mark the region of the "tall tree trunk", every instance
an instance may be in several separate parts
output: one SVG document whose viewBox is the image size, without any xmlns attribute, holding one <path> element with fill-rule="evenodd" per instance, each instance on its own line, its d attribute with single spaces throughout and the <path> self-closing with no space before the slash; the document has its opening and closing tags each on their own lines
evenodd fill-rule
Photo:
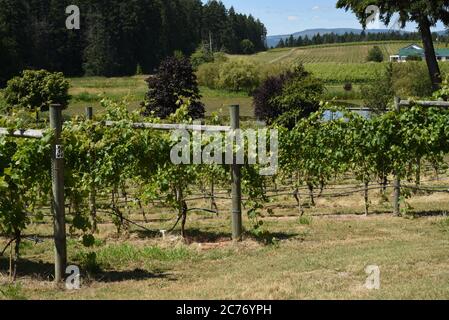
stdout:
<svg viewBox="0 0 449 320">
<path fill-rule="evenodd" d="M 425 51 L 425 56 L 429 72 L 430 77 L 432 82 L 433 90 L 436 91 L 439 89 L 442 82 L 441 73 L 436 56 L 435 50 L 433 42 L 431 30 L 431 26 L 428 17 L 423 17 L 419 23 L 419 28 L 420 30 Z"/>
</svg>

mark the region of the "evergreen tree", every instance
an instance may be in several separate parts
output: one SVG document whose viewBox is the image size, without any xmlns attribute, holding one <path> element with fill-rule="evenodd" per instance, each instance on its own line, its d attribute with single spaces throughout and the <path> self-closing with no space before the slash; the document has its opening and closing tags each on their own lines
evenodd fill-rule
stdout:
<svg viewBox="0 0 449 320">
<path fill-rule="evenodd" d="M 295 41 L 293 35 L 290 35 L 290 36 L 287 41 L 288 44 L 286 45 L 289 47 L 294 47 L 295 45 Z"/>
<path fill-rule="evenodd" d="M 239 40 L 239 36 L 242 36 L 244 27 L 243 28 L 239 22 L 240 19 L 232 6 L 229 10 L 228 15 L 225 34 L 223 39 L 224 45 L 230 52 L 235 53 L 241 53 L 241 48 Z"/>
<path fill-rule="evenodd" d="M 115 42 L 118 32 L 116 31 L 117 25 L 110 26 L 111 20 L 108 15 L 108 13 L 101 10 L 104 1 L 98 0 L 91 2 L 87 16 L 87 22 L 88 28 L 86 37 L 87 45 L 84 51 L 84 66 L 85 74 L 90 76 L 90 75 L 113 76 L 118 74 L 119 66 L 118 48 Z"/>
<path fill-rule="evenodd" d="M 200 0 L 132 0 L 128 1 L 116 0 L 0 0 L 0 85 L 5 85 L 6 81 L 24 69 L 46 69 L 50 71 L 61 71 L 67 76 L 93 75 L 110 76 L 134 75 L 138 67 L 144 73 L 153 73 L 162 59 L 178 51 L 188 56 L 204 43 L 212 45 L 212 52 L 223 50 L 232 53 L 266 50 L 266 30 L 264 25 L 252 16 L 236 13 L 233 7 L 227 10 L 221 1 L 212 0 L 205 4 Z M 81 30 L 67 30 L 65 23 L 67 16 L 65 9 L 70 4 L 78 5 L 81 13 Z"/>
<path fill-rule="evenodd" d="M 28 56 L 29 42 L 29 33 L 27 29 L 28 24 L 26 20 L 27 14 L 27 4 L 25 0 L 0 0 L 0 86 L 4 86 L 11 77 L 18 74 L 27 64 L 29 60 Z"/>
<path fill-rule="evenodd" d="M 275 47 L 278 48 L 284 48 L 285 46 L 284 40 L 281 38 L 277 46 Z"/>
<path fill-rule="evenodd" d="M 224 44 L 224 36 L 223 32 L 226 30 L 227 12 L 225 7 L 221 1 L 211 0 L 203 7 L 202 25 L 203 29 L 203 38 L 211 40 L 211 47 L 213 51 L 220 51 Z"/>
</svg>

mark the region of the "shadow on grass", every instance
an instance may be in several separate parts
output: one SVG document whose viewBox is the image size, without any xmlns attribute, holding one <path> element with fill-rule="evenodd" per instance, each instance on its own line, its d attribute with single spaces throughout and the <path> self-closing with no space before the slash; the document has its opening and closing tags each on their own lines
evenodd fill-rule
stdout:
<svg viewBox="0 0 449 320">
<path fill-rule="evenodd" d="M 220 232 L 206 231 L 198 229 L 186 229 L 186 243 L 221 243 L 228 242 L 232 241 L 232 234 L 227 232 Z M 297 233 L 275 232 L 268 232 L 270 231 L 257 232 L 249 231 L 245 233 L 245 237 L 266 245 L 275 244 L 276 242 L 291 239 L 301 235 Z"/>
<path fill-rule="evenodd" d="M 139 269 L 134 270 L 114 271 L 104 271 L 102 270 L 94 273 L 81 271 L 81 275 L 87 275 L 87 279 L 91 281 L 103 282 L 107 283 L 118 282 L 133 280 L 163 279 L 167 279 L 174 282 L 177 279 L 171 274 L 158 270 L 151 272 Z M 20 259 L 18 264 L 17 277 L 30 277 L 42 281 L 54 281 L 54 265 L 47 262 L 38 262 L 25 259 Z M 0 257 L 0 272 L 6 274 L 9 272 L 9 259 L 6 257 Z"/>
<path fill-rule="evenodd" d="M 216 232 L 206 231 L 198 229 L 187 229 L 186 232 L 186 241 L 189 243 L 212 243 L 225 242 L 232 241 L 232 236 L 230 233 L 224 232 Z"/>
<path fill-rule="evenodd" d="M 90 279 L 99 282 L 110 283 L 127 281 L 132 280 L 140 281 L 144 280 L 155 279 L 167 279 L 171 281 L 175 281 L 176 279 L 173 275 L 162 271 L 149 272 L 145 270 L 139 269 L 134 270 L 116 271 L 101 271 L 94 274 L 90 274 Z"/>
<path fill-rule="evenodd" d="M 337 213 L 333 212 L 329 213 L 317 213 L 311 214 L 311 216 L 316 217 L 336 217 L 336 218 L 344 216 L 365 217 L 365 213 L 360 211 L 361 212 L 345 212 Z M 393 216 L 393 215 L 392 211 L 385 210 L 379 209 L 375 209 L 377 210 L 370 210 L 368 214 L 368 216 L 374 216 L 389 215 Z"/>
<path fill-rule="evenodd" d="M 34 261 L 25 259 L 21 259 L 18 261 L 17 276 L 20 277 L 30 277 L 42 280 L 46 280 L 51 281 L 54 279 L 54 265 L 50 263 L 39 261 Z M 0 272 L 8 274 L 9 270 L 9 257 L 2 256 L 4 257 L 0 257 Z"/>
<path fill-rule="evenodd" d="M 431 217 L 436 217 L 440 216 L 443 217 L 447 217 L 449 213 L 449 211 L 445 210 L 430 210 L 428 211 L 410 212 L 410 216 L 411 215 L 416 218 Z"/>
<path fill-rule="evenodd" d="M 161 238 L 162 236 L 161 232 L 152 230 L 149 230 L 137 229 L 130 232 L 131 234 L 135 234 L 141 239 L 146 239 Z"/>
<path fill-rule="evenodd" d="M 246 233 L 248 237 L 264 245 L 274 245 L 278 243 L 279 241 L 283 241 L 299 237 L 301 235 L 297 233 L 278 232 L 274 232 L 264 231 L 258 232 L 250 231 Z M 302 240 L 306 240 L 304 239 L 299 239 Z"/>
</svg>

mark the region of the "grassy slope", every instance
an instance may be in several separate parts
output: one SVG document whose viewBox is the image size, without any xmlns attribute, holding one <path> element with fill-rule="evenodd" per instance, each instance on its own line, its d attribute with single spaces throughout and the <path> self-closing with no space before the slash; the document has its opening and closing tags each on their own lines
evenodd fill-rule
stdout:
<svg viewBox="0 0 449 320">
<path fill-rule="evenodd" d="M 247 59 L 254 62 L 264 64 L 288 64 L 294 61 L 299 60 L 303 62 L 308 70 L 312 72 L 318 77 L 324 80 L 327 84 L 332 85 L 342 84 L 346 82 L 358 83 L 359 84 L 368 82 L 374 79 L 379 72 L 383 70 L 385 63 L 367 63 L 366 58 L 370 49 L 375 45 L 379 45 L 384 53 L 385 62 L 389 60 L 389 56 L 398 52 L 400 48 L 405 47 L 413 42 L 395 41 L 389 41 L 387 42 L 349 43 L 343 44 L 332 44 L 317 46 L 275 49 L 249 56 L 236 55 L 228 56 L 232 59 Z M 442 71 L 447 73 L 449 67 L 449 63 L 441 63 Z"/>
<path fill-rule="evenodd" d="M 257 62 L 266 63 L 277 63 L 290 62 L 299 59 L 305 64 L 312 63 L 362 63 L 366 62 L 366 58 L 370 49 L 376 45 L 380 47 L 384 53 L 385 60 L 389 60 L 389 56 L 397 53 L 399 49 L 413 43 L 409 41 L 389 41 L 385 42 L 368 42 L 356 43 L 334 44 L 329 44 L 317 46 L 275 49 L 249 56 L 235 55 L 229 57 L 238 59 L 239 58 L 250 59 Z"/>
</svg>

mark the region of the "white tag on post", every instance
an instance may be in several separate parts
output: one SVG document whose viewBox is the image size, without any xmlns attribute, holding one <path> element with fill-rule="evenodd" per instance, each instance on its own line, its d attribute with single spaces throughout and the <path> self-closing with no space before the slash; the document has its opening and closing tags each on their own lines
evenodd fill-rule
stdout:
<svg viewBox="0 0 449 320">
<path fill-rule="evenodd" d="M 58 159 L 63 159 L 64 157 L 64 153 L 63 146 L 61 145 L 56 145 L 55 152 L 55 158 Z"/>
</svg>

